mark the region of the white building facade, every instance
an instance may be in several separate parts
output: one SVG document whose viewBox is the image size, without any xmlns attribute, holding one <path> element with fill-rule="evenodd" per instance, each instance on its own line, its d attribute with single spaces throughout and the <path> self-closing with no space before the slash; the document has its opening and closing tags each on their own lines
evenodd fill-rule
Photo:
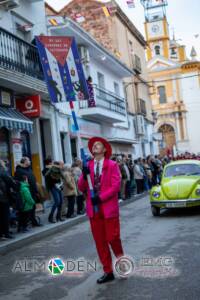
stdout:
<svg viewBox="0 0 200 300">
<path fill-rule="evenodd" d="M 199 72 L 200 68 L 200 63 L 196 61 L 196 67 L 198 67 L 199 65 L 199 69 L 197 68 L 191 72 L 186 74 L 182 74 L 182 98 L 186 108 L 187 114 L 186 112 L 187 118 L 187 119 L 185 131 L 187 135 L 188 141 L 185 146 L 184 151 L 188 151 L 196 154 L 200 152 L 200 132 L 199 128 L 200 108 L 200 77 Z M 184 78 L 187 77 L 189 78 Z"/>
<path fill-rule="evenodd" d="M 78 45 L 86 77 L 92 76 L 95 103 L 95 107 L 89 107 L 87 100 L 76 102 L 75 106 L 79 124 L 81 137 L 85 150 L 88 151 L 87 147 L 88 139 L 93 136 L 101 136 L 109 140 L 112 145 L 114 154 L 128 154 L 135 158 L 142 155 L 141 144 L 137 138 L 138 128 L 135 115 L 127 114 L 127 103 L 124 85 L 124 78 L 133 76 L 134 72 L 106 50 L 89 35 L 75 23 L 67 19 L 61 26 L 49 28 L 47 32 L 44 4 L 42 0 L 32 1 L 16 0 L 9 0 L 0 5 L 0 159 L 7 161 L 11 173 L 13 173 L 22 156 L 28 156 L 31 160 L 33 170 L 39 184 L 43 181 L 41 172 L 44 166 L 45 159 L 52 156 L 52 159 L 71 163 L 75 157 L 80 157 L 80 151 L 68 103 L 62 103 L 55 106 L 51 104 L 34 40 L 35 35 L 45 34 L 74 36 Z M 151 151 L 150 147 L 145 149 L 147 156 Z M 37 108 L 31 111 L 31 106 L 37 104 Z M 141 123 L 141 128 L 146 125 Z M 37 113 L 32 112 L 37 109 Z"/>
<path fill-rule="evenodd" d="M 86 79 L 90 76 L 92 80 L 94 95 L 95 107 L 90 107 L 87 100 L 82 100 L 75 103 L 75 107 L 79 123 L 81 136 L 86 152 L 88 152 L 87 145 L 89 138 L 93 136 L 101 136 L 110 141 L 113 150 L 113 154 L 125 154 L 135 156 L 136 136 L 134 122 L 134 117 L 127 115 L 127 107 L 123 79 L 134 74 L 134 72 L 121 62 L 98 43 L 77 24 L 69 19 L 64 20 L 59 17 L 60 24 L 56 27 L 49 28 L 49 35 L 68 36 L 74 36 L 78 46 L 84 69 Z M 72 158 L 80 155 L 78 147 L 76 134 L 73 130 L 73 122 L 70 117 L 70 136 L 71 152 Z M 70 116 L 69 103 L 62 103 L 56 105 L 58 109 L 67 115 L 65 116 Z"/>
<path fill-rule="evenodd" d="M 68 132 L 69 128 L 67 122 L 63 127 L 62 122 L 63 117 L 53 105 L 51 105 L 43 75 L 38 53 L 34 40 L 35 35 L 47 35 L 44 0 L 9 0 L 0 3 L 0 159 L 5 160 L 8 164 L 9 170 L 13 174 L 16 166 L 19 162 L 22 156 L 28 156 L 32 163 L 32 167 L 38 183 L 42 183 L 43 180 L 41 172 L 44 166 L 45 159 L 50 156 L 56 160 L 61 160 L 63 155 L 61 142 L 64 134 Z M 33 110 L 38 112 L 33 114 Z M 33 104 L 33 109 L 30 108 Z"/>
<path fill-rule="evenodd" d="M 39 63 L 39 59 L 36 47 L 32 44 L 35 35 L 46 34 L 46 30 L 44 1 L 40 0 L 36 1 L 9 0 L 0 2 L 0 92 L 1 96 L 0 107 L 0 159 L 7 161 L 10 172 L 14 173 L 14 170 L 21 157 L 25 155 L 31 159 L 33 169 L 38 181 L 41 182 L 41 154 L 42 144 L 40 132 L 40 118 L 43 112 L 43 107 L 41 110 L 42 112 L 33 118 L 27 118 L 17 109 L 17 103 L 23 104 L 27 101 L 30 105 L 30 99 L 28 101 L 27 97 L 37 96 L 38 104 L 48 98 L 46 86 L 43 80 L 43 75 Z"/>
</svg>

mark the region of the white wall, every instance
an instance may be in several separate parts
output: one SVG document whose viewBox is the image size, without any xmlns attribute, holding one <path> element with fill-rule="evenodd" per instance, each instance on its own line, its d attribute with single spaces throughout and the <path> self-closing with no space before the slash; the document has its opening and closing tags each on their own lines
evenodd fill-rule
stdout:
<svg viewBox="0 0 200 300">
<path fill-rule="evenodd" d="M 119 96 L 125 99 L 123 84 L 123 80 L 120 75 L 117 74 L 111 71 L 105 67 L 103 66 L 93 58 L 91 58 L 90 65 L 90 76 L 91 76 L 93 80 L 93 84 L 98 84 L 97 73 L 99 72 L 103 74 L 105 78 L 105 89 L 113 93 L 115 93 L 114 86 L 114 82 L 118 83 L 119 85 L 120 94 Z M 134 139 L 134 134 L 135 133 L 130 130 L 126 130 L 128 129 L 128 119 L 125 120 L 127 121 L 123 123 L 119 123 L 119 126 L 123 128 L 119 130 L 119 133 L 120 137 Z M 57 104 L 57 106 L 62 112 L 66 114 L 71 115 L 71 111 L 68 103 L 61 103 Z M 113 133 L 114 131 L 115 133 L 118 129 L 114 126 L 113 131 L 111 127 L 107 124 L 105 128 L 106 128 L 105 131 L 108 130 L 108 136 L 109 134 L 112 138 L 113 137 Z M 77 114 L 78 117 L 79 115 L 79 105 L 77 100 L 75 103 L 74 101 L 74 109 Z M 116 126 L 118 125 L 117 123 Z"/>
<path fill-rule="evenodd" d="M 200 82 L 198 77 L 190 77 L 192 78 L 183 79 L 182 82 L 182 92 L 183 102 L 185 103 L 187 112 L 186 114 L 187 126 L 189 141 L 189 148 L 191 149 L 186 149 L 192 152 L 196 153 L 200 152 L 200 132 L 199 128 L 200 116 Z M 197 75 L 197 73 L 191 73 L 188 75 L 192 76 L 193 75 Z"/>
<path fill-rule="evenodd" d="M 143 156 L 142 152 L 142 148 L 141 143 L 139 143 L 135 145 L 135 152 L 134 159 L 138 159 L 138 158 Z"/>
<path fill-rule="evenodd" d="M 117 126 L 110 126 L 103 124 L 102 123 L 102 128 L 103 136 L 107 137 L 108 138 L 116 138 L 124 140 L 134 140 L 135 138 L 135 130 L 133 124 L 133 117 L 131 116 L 129 116 L 129 120 L 127 128 L 125 128 Z"/>
<path fill-rule="evenodd" d="M 47 32 L 46 27 L 45 16 L 45 12 L 44 1 L 42 0 L 38 2 L 35 2 L 31 3 L 31 1 L 24 0 L 20 0 L 20 6 L 14 9 L 8 11 L 0 7 L 0 26 L 11 32 L 15 34 L 15 28 L 13 20 L 14 20 L 14 16 L 21 18 L 25 23 L 29 22 L 33 24 L 33 27 L 31 32 L 32 38 L 31 36 L 32 39 L 34 35 L 37 35 L 43 33 L 45 34 Z"/>
<path fill-rule="evenodd" d="M 94 84 L 98 84 L 97 73 L 98 72 L 102 73 L 104 75 L 105 79 L 105 89 L 106 89 L 114 93 L 115 93 L 114 86 L 114 82 L 118 83 L 119 85 L 120 95 L 117 95 L 123 98 L 125 98 L 123 86 L 123 80 L 120 75 L 113 72 L 112 72 L 108 69 L 92 58 L 91 59 L 90 73 Z"/>
</svg>

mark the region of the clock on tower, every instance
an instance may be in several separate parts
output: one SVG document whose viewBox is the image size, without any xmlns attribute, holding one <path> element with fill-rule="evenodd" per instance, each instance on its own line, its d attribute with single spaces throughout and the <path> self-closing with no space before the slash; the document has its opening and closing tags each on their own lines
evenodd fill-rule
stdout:
<svg viewBox="0 0 200 300">
<path fill-rule="evenodd" d="M 169 50 L 168 52 L 169 44 L 169 38 L 168 25 L 166 15 L 166 11 L 167 1 L 165 0 L 140 0 L 145 10 L 145 25 L 146 37 L 149 47 L 147 51 L 148 60 L 149 59 L 150 59 L 155 55 L 163 55 L 167 58 L 168 58 Z"/>
</svg>

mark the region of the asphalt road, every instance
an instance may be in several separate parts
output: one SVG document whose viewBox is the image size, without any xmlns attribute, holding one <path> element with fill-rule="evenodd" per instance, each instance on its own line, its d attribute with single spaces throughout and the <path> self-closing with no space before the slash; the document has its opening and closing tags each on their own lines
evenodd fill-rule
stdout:
<svg viewBox="0 0 200 300">
<path fill-rule="evenodd" d="M 152 217 L 149 204 L 148 196 L 121 208 L 121 232 L 125 253 L 133 258 L 134 269 L 129 278 L 125 280 L 118 277 L 115 281 L 100 286 L 96 284 L 96 280 L 102 273 L 101 269 L 86 272 L 86 263 L 79 266 L 79 273 L 71 273 L 72 268 L 83 259 L 94 267 L 97 259 L 96 251 L 90 231 L 89 223 L 85 222 L 74 227 L 22 248 L 6 255 L 0 256 L 0 299 L 9 300 L 22 300 L 26 299 L 35 300 L 68 299 L 83 300 L 87 299 L 91 300 L 118 299 L 151 299 L 155 300 L 174 299 L 178 300 L 191 299 L 200 299 L 200 285 L 199 281 L 200 269 L 200 209 L 183 209 L 174 211 L 164 211 L 160 217 Z M 62 258 L 68 266 L 65 274 L 52 276 L 48 270 L 42 270 L 42 262 L 47 264 L 50 259 L 56 257 Z M 73 264 L 67 264 L 73 260 Z"/>
</svg>

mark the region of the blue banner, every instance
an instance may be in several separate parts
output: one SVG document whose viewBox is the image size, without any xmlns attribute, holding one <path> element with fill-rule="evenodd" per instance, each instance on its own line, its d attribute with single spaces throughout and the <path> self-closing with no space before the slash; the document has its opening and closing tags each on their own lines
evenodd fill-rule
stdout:
<svg viewBox="0 0 200 300">
<path fill-rule="evenodd" d="M 36 41 L 42 66 L 50 97 L 52 103 L 57 103 L 61 102 L 81 100 L 85 100 L 89 99 L 89 94 L 87 85 L 81 61 L 79 55 L 76 43 L 74 37 L 45 36 L 37 36 Z"/>
</svg>

